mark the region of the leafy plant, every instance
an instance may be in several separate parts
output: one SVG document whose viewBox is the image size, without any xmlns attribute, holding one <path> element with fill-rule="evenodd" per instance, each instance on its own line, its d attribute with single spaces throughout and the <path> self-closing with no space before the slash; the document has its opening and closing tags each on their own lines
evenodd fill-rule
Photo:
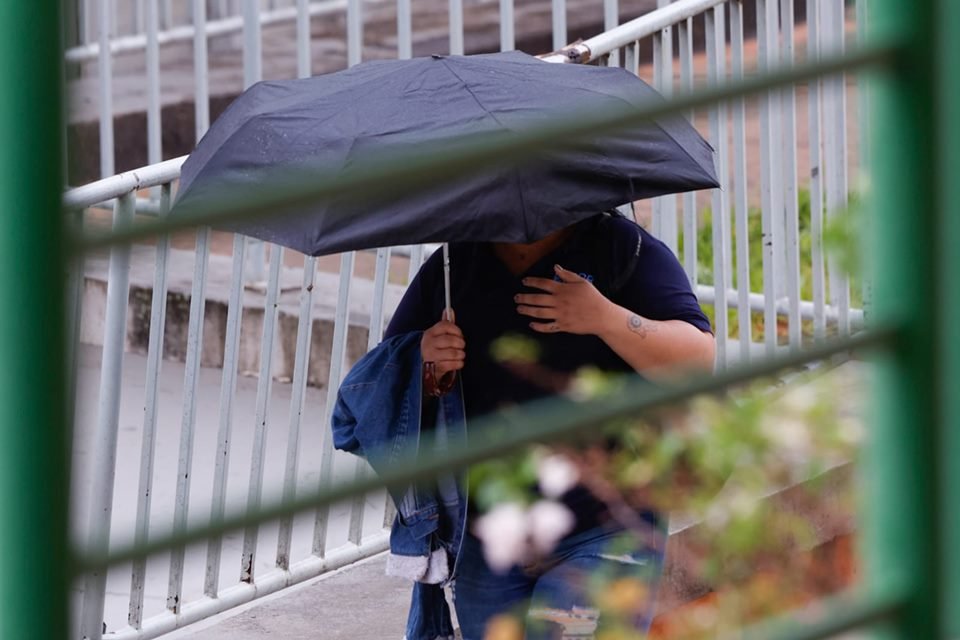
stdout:
<svg viewBox="0 0 960 640">
<path fill-rule="evenodd" d="M 848 206 L 825 221 L 822 248 L 831 259 L 825 267 L 824 283 L 829 301 L 829 265 L 834 264 L 836 269 L 850 278 L 851 306 L 858 307 L 863 305 L 862 248 L 864 217 L 861 195 L 853 193 L 850 197 Z M 802 300 L 813 300 L 813 236 L 811 222 L 811 202 L 809 189 L 801 189 L 798 194 L 798 210 L 800 291 Z M 751 208 L 748 217 L 749 286 L 752 292 L 764 292 L 762 215 L 759 209 Z M 713 261 L 713 214 L 709 207 L 698 212 L 699 222 L 696 240 L 697 244 L 698 282 L 708 285 L 714 284 Z M 737 238 L 735 224 L 731 223 L 731 255 L 733 287 L 739 287 L 736 257 Z M 763 313 L 751 312 L 752 334 L 755 341 L 762 341 L 764 337 Z M 728 311 L 729 336 L 739 336 L 739 318 L 735 308 Z M 787 319 L 779 318 L 777 332 L 780 342 L 787 342 Z M 813 338 L 813 325 L 811 321 L 805 319 L 801 330 L 805 338 Z M 715 325 L 715 307 L 705 303 L 704 311 Z M 678 253 L 682 256 L 685 238 L 680 237 Z M 736 212 L 731 210 L 731 220 L 735 218 Z"/>
</svg>

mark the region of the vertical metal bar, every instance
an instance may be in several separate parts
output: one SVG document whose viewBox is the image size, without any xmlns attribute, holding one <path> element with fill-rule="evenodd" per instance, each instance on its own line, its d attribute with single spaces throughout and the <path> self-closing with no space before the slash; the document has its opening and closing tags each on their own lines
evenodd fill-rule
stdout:
<svg viewBox="0 0 960 640">
<path fill-rule="evenodd" d="M 635 41 L 624 47 L 624 68 L 635 75 L 639 75 L 639 42 Z"/>
<path fill-rule="evenodd" d="M 341 255 L 338 301 L 334 322 L 334 326 L 325 410 L 322 425 L 329 425 L 336 399 L 345 359 L 349 317 L 349 306 L 350 288 L 355 259 L 355 254 L 351 252 Z M 316 513 L 312 553 L 321 557 L 325 555 L 329 515 L 329 506 L 319 507 Z M 325 429 L 321 451 L 320 474 L 319 483 L 320 487 L 329 486 L 332 477 L 333 449 L 329 429 Z"/>
<path fill-rule="evenodd" d="M 99 0 L 97 4 L 98 11 L 99 44 L 98 63 L 99 109 L 100 172 L 102 177 L 108 177 L 114 174 L 115 161 L 114 156 L 114 135 L 112 105 L 112 56 L 110 48 L 110 17 L 108 7 L 108 0 Z"/>
<path fill-rule="evenodd" d="M 843 73 L 823 79 L 825 105 L 824 109 L 825 169 L 826 217 L 828 221 L 836 219 L 847 208 L 846 164 L 847 160 L 845 136 L 846 122 L 846 81 Z M 849 317 L 850 300 L 848 275 L 842 272 L 836 260 L 828 256 L 828 272 L 831 303 L 838 308 L 839 331 L 847 334 L 850 330 Z M 844 0 L 827 0 L 827 13 L 822 16 L 821 24 L 823 31 L 823 49 L 837 53 L 844 51 Z"/>
<path fill-rule="evenodd" d="M 942 549 L 957 542 L 944 539 L 936 506 L 957 497 L 942 494 L 941 446 L 949 428 L 941 411 L 942 347 L 956 344 L 956 332 L 938 295 L 941 286 L 956 288 L 952 273 L 939 272 L 941 248 L 955 254 L 955 240 L 938 238 L 941 206 L 956 209 L 956 202 L 940 202 L 941 189 L 957 179 L 938 164 L 946 145 L 935 122 L 952 118 L 937 101 L 936 72 L 942 71 L 944 84 L 956 86 L 954 71 L 945 70 L 953 61 L 937 58 L 957 35 L 940 24 L 950 0 L 910 3 L 893 0 L 875 0 L 871 20 L 873 37 L 906 37 L 908 46 L 888 75 L 874 78 L 874 136 L 872 167 L 876 184 L 873 262 L 876 268 L 874 311 L 878 323 L 895 322 L 905 326 L 890 350 L 876 356 L 870 442 L 866 455 L 867 506 L 865 586 L 878 593 L 894 587 L 906 591 L 905 607 L 892 626 L 898 638 L 944 638 L 943 566 Z M 938 337 L 948 337 L 947 345 L 937 344 Z M 945 391 L 956 397 L 956 388 Z"/>
<path fill-rule="evenodd" d="M 397 0 L 397 27 L 398 59 L 410 59 L 412 56 L 412 15 L 411 0 Z"/>
<path fill-rule="evenodd" d="M 748 177 L 746 154 L 746 105 L 743 97 L 732 102 L 733 116 L 734 167 L 731 173 L 734 183 L 736 244 L 735 248 L 737 272 L 736 280 L 738 301 L 739 349 L 740 362 L 749 362 L 751 357 L 752 333 L 752 315 L 749 301 L 751 288 L 750 275 L 749 242 L 749 205 L 747 197 Z M 743 0 L 733 0 L 730 4 L 730 16 L 732 61 L 732 77 L 736 80 L 742 80 L 744 76 Z"/>
<path fill-rule="evenodd" d="M 371 350 L 379 344 L 382 338 L 384 319 L 384 300 L 389 272 L 390 256 L 390 248 L 380 248 L 377 252 L 372 304 L 369 322 L 367 350 Z M 348 534 L 348 541 L 357 545 L 361 544 L 364 515 L 366 500 L 366 495 L 362 494 L 354 497 L 351 506 Z M 359 480 L 368 473 L 368 464 L 363 460 L 358 458 L 355 462 L 355 478 Z M 389 510 L 389 496 L 385 512 Z"/>
<path fill-rule="evenodd" d="M 514 0 L 499 0 L 500 14 L 500 47 L 501 51 L 510 51 L 515 49 L 515 35 L 514 22 L 515 18 L 514 9 Z"/>
<path fill-rule="evenodd" d="M 197 230 L 194 272 L 192 284 L 186 350 L 183 399 L 177 482 L 174 511 L 174 531 L 184 531 L 188 512 L 197 398 L 197 391 L 200 363 L 206 293 L 206 276 L 209 253 L 209 228 L 203 227 Z M 180 612 L 185 548 L 179 547 L 171 550 L 167 601 L 166 606 L 173 613 Z"/>
<path fill-rule="evenodd" d="M 868 98 L 868 78 L 866 74 L 859 74 L 857 88 L 859 116 L 858 121 L 859 125 L 858 138 L 860 173 L 865 174 L 869 168 L 870 146 L 869 134 L 870 110 L 870 102 Z M 866 39 L 866 33 L 868 21 L 868 8 L 866 0 L 855 0 L 855 16 L 858 42 L 863 43 Z"/>
<path fill-rule="evenodd" d="M 300 450 L 300 436 L 312 332 L 313 289 L 316 271 L 316 258 L 309 256 L 305 258 L 301 292 L 294 367 L 291 388 L 290 413 L 283 492 L 284 501 L 291 501 L 295 498 L 298 469 L 298 458 Z M 280 519 L 276 560 L 276 566 L 287 571 L 290 566 L 290 549 L 292 540 L 293 516 Z"/>
<path fill-rule="evenodd" d="M 696 194 L 691 192 L 682 195 L 683 209 L 684 267 L 692 288 L 696 289 L 698 278 L 697 247 L 698 233 L 697 217 Z M 679 47 L 681 71 L 681 84 L 685 90 L 689 92 L 693 90 L 694 79 L 693 60 L 693 18 L 689 18 L 678 24 Z M 685 115 L 693 122 L 695 114 L 691 111 Z"/>
<path fill-rule="evenodd" d="M 262 80 L 262 39 L 260 17 L 260 0 L 243 0 L 243 73 L 245 89 Z M 261 282 L 264 278 L 265 248 L 263 241 L 252 238 L 247 238 L 249 258 L 246 262 L 246 277 L 248 282 Z"/>
<path fill-rule="evenodd" d="M 70 262 L 66 299 L 66 342 L 65 346 L 66 354 L 66 367 L 67 389 L 65 406 L 72 421 L 76 406 L 76 376 L 78 369 L 78 357 L 83 300 L 83 294 L 85 283 L 85 259 L 83 255 L 76 255 Z M 79 211 L 66 213 L 70 222 L 68 228 L 70 233 L 79 235 L 83 232 L 84 224 L 84 211 Z"/>
<path fill-rule="evenodd" d="M 787 296 L 787 279 L 788 275 L 786 242 L 787 236 L 787 222 L 784 191 L 784 160 L 783 119 L 784 113 L 782 93 L 778 90 L 768 93 L 771 127 L 769 132 L 770 148 L 769 160 L 771 181 L 771 224 L 774 259 L 776 263 L 772 293 L 779 302 Z M 769 0 L 767 4 L 766 27 L 767 46 L 766 53 L 768 68 L 778 68 L 781 63 L 780 3 L 776 0 Z"/>
<path fill-rule="evenodd" d="M 260 284 L 265 280 L 264 267 L 266 257 L 265 244 L 262 240 L 247 236 L 246 241 L 248 245 L 249 257 L 245 264 L 245 277 L 247 282 Z"/>
<path fill-rule="evenodd" d="M 372 304 L 370 317 L 367 350 L 371 350 L 379 344 L 382 339 L 384 327 L 384 301 L 389 274 L 389 267 L 391 259 L 391 248 L 381 248 L 377 250 Z"/>
<path fill-rule="evenodd" d="M 659 90 L 662 90 L 662 79 L 663 65 L 661 59 L 663 53 L 662 40 L 662 30 L 652 34 L 651 40 L 652 42 L 652 85 Z M 663 228 L 663 213 L 662 209 L 663 203 L 663 198 L 654 198 L 651 202 L 651 226 L 650 231 L 656 237 L 662 240 Z"/>
<path fill-rule="evenodd" d="M 208 66 L 206 24 L 206 0 L 193 0 L 193 14 L 194 32 L 193 47 L 194 59 L 195 109 L 195 138 L 198 142 L 210 126 L 209 105 Z"/>
<path fill-rule="evenodd" d="M 816 78 L 808 84 L 810 182 L 812 289 L 814 312 L 814 336 L 818 341 L 826 337 L 826 308 L 825 263 L 823 249 L 823 192 L 821 92 L 822 79 Z M 820 58 L 820 12 L 821 0 L 807 0 L 807 25 L 808 31 L 807 56 L 812 62 Z"/>
<path fill-rule="evenodd" d="M 262 79 L 261 30 L 259 11 L 259 0 L 243 0 L 243 34 L 244 38 L 243 49 L 243 68 L 244 88 L 248 88 Z"/>
<path fill-rule="evenodd" d="M 0 291 L 9 310 L 0 320 L 0 432 L 0 578 L 0 638 L 67 638 L 69 624 L 69 523 L 68 519 L 70 422 L 65 410 L 63 305 L 62 290 L 66 250 L 61 217 L 62 169 L 62 44 L 58 31 L 61 24 L 59 2 L 4 2 L 0 4 L 0 65 L 11 88 L 0 99 L 0 137 L 4 142 L 0 154 L 0 226 Z"/>
<path fill-rule="evenodd" d="M 560 49 L 567 44 L 567 28 L 566 5 L 566 0 L 551 0 L 552 12 L 552 44 L 555 51 Z"/>
<path fill-rule="evenodd" d="M 311 32 L 310 17 L 308 9 L 308 0 L 296 0 L 297 18 L 296 26 L 297 34 L 297 76 L 300 78 L 306 78 L 312 76 L 311 61 Z M 409 0 L 400 0 L 400 3 L 404 1 L 409 2 Z"/>
<path fill-rule="evenodd" d="M 450 55 L 464 55 L 464 28 L 463 5 L 463 0 L 449 0 L 449 21 Z"/>
<path fill-rule="evenodd" d="M 619 25 L 619 13 L 618 0 L 603 0 L 604 18 L 604 31 L 608 31 Z M 620 66 L 620 50 L 618 49 L 610 52 L 608 62 L 609 66 L 615 67 Z"/>
<path fill-rule="evenodd" d="M 944 613 L 943 637 L 960 637 L 960 585 L 960 550 L 955 542 L 960 539 L 960 508 L 955 497 L 960 493 L 960 466 L 956 462 L 960 457 L 960 394 L 955 392 L 960 386 L 960 342 L 953 327 L 955 318 L 960 314 L 960 293 L 952 276 L 960 272 L 960 252 L 955 251 L 960 239 L 960 181 L 951 178 L 960 175 L 960 127 L 955 114 L 960 113 L 960 86 L 953 63 L 960 58 L 960 43 L 955 30 L 960 23 L 960 4 L 953 2 L 939 2 L 936 69 L 939 87 L 937 97 L 939 107 L 936 122 L 941 142 L 937 159 L 940 163 L 938 205 L 934 210 L 938 213 L 939 263 L 939 333 L 937 337 L 942 352 L 939 386 L 938 390 L 943 403 L 941 407 L 943 440 L 938 448 L 942 482 L 939 493 L 941 516 L 938 524 L 942 528 L 940 553 L 944 570 L 944 579 L 939 604 Z"/>
<path fill-rule="evenodd" d="M 348 0 L 347 7 L 347 50 L 348 66 L 353 66 L 362 61 L 363 45 L 363 17 L 361 0 Z"/>
<path fill-rule="evenodd" d="M 226 498 L 226 489 L 229 466 L 230 447 L 233 419 L 233 403 L 236 390 L 238 365 L 237 361 L 243 306 L 244 280 L 244 267 L 246 243 L 244 236 L 235 233 L 233 240 L 233 257 L 231 282 L 229 291 L 224 343 L 224 354 L 219 402 L 219 418 L 210 519 L 212 523 L 223 517 Z M 217 597 L 221 563 L 222 537 L 214 537 L 208 541 L 204 588 L 204 593 L 209 597 Z"/>
<path fill-rule="evenodd" d="M 408 284 L 411 283 L 419 271 L 423 263 L 423 258 L 424 250 L 423 245 L 415 245 L 410 247 L 410 254 L 408 270 Z"/>
<path fill-rule="evenodd" d="M 123 352 L 126 335 L 126 317 L 128 308 L 130 245 L 111 248 L 108 275 L 104 338 L 94 452 L 88 532 L 88 542 L 91 548 L 103 548 L 108 544 L 111 526 L 118 431 Z M 106 570 L 89 573 L 85 580 L 83 610 L 81 616 L 81 628 L 86 637 L 99 638 L 101 634 L 106 583 Z M 127 194 L 117 200 L 114 209 L 114 228 L 119 229 L 129 225 L 133 221 L 135 201 L 134 194 Z"/>
<path fill-rule="evenodd" d="M 145 53 L 147 84 L 147 159 L 149 164 L 154 164 L 160 162 L 162 157 L 160 76 L 158 30 L 157 0 L 150 0 L 147 7 L 146 18 L 146 49 Z"/>
<path fill-rule="evenodd" d="M 784 204 L 783 213 L 785 232 L 783 240 L 785 265 L 786 293 L 788 300 L 788 323 L 789 343 L 792 349 L 800 349 L 802 338 L 802 328 L 800 310 L 801 297 L 800 278 L 800 251 L 799 212 L 797 182 L 797 141 L 796 90 L 791 86 L 782 90 L 779 96 L 782 108 L 781 131 L 783 170 L 783 194 Z M 795 58 L 794 27 L 794 0 L 780 0 L 782 51 L 782 65 L 793 65 Z"/>
<path fill-rule="evenodd" d="M 161 236 L 157 243 L 146 369 L 144 412 L 135 532 L 135 542 L 143 545 L 148 539 L 153 480 L 157 424 L 158 383 L 162 361 L 167 291 L 167 264 L 169 252 L 169 236 Z M 128 624 L 135 629 L 141 629 L 143 603 L 146 577 L 146 558 L 139 558 L 132 563 Z M 171 196 L 171 184 L 161 186 L 160 199 L 160 215 L 165 216 L 169 209 Z"/>
<path fill-rule="evenodd" d="M 764 335 L 767 355 L 773 355 L 777 346 L 777 337 L 776 278 L 777 264 L 775 252 L 774 210 L 777 187 L 777 172 L 774 167 L 773 157 L 775 153 L 772 138 L 772 130 L 777 125 L 770 93 L 760 95 L 760 138 L 761 172 L 762 257 L 764 301 Z M 777 0 L 757 0 L 756 16 L 757 22 L 758 67 L 762 70 L 772 67 L 770 51 L 774 46 L 771 36 L 771 14 L 768 4 Z"/>
<path fill-rule="evenodd" d="M 867 74 L 857 74 L 858 122 L 857 140 L 859 149 L 857 170 L 855 176 L 857 183 L 855 188 L 859 188 L 863 183 L 863 177 L 869 175 L 870 139 L 870 102 L 868 98 L 869 86 L 869 80 Z M 855 9 L 855 15 L 858 44 L 866 42 L 866 35 L 869 12 L 865 0 L 856 0 Z M 865 274 L 861 283 L 861 307 L 864 311 L 865 316 L 869 317 L 872 300 L 872 289 L 870 277 Z"/>
<path fill-rule="evenodd" d="M 91 39 L 91 26 L 90 9 L 89 4 L 91 0 L 77 0 L 77 30 L 78 28 L 77 41 L 78 45 L 88 44 Z"/>
<path fill-rule="evenodd" d="M 655 75 L 658 79 L 657 87 L 664 96 L 669 97 L 673 94 L 673 38 L 672 27 L 668 27 L 661 30 L 654 38 L 654 55 Z M 674 254 L 678 253 L 677 230 L 677 201 L 676 196 L 665 196 L 657 199 L 655 210 L 659 216 L 659 238 L 664 241 Z M 664 7 L 670 4 L 670 0 L 658 0 L 657 7 Z"/>
<path fill-rule="evenodd" d="M 283 248 L 277 245 L 272 245 L 271 250 L 269 278 L 265 303 L 259 367 L 259 373 L 255 411 L 255 424 L 247 506 L 248 512 L 256 512 L 261 503 L 269 413 L 268 407 L 272 383 L 272 362 L 278 312 L 279 279 L 282 263 Z M 259 524 L 245 528 L 243 543 L 240 574 L 240 581 L 254 583 Z"/>
<path fill-rule="evenodd" d="M 726 109 L 724 105 L 718 105 L 710 109 L 710 124 L 711 138 L 716 149 L 717 175 L 721 186 L 711 192 L 713 264 L 713 281 L 715 293 L 714 318 L 717 340 L 717 364 L 721 367 L 726 366 L 728 359 L 728 309 L 727 296 L 729 239 L 727 235 L 728 219 L 728 206 L 726 190 L 727 170 Z M 725 33 L 723 4 L 705 12 L 705 25 L 708 83 L 714 85 L 722 82 L 724 73 L 722 59 L 725 54 Z"/>
<path fill-rule="evenodd" d="M 175 26 L 172 9 L 172 0 L 149 0 L 152 2 L 160 1 L 161 5 L 161 12 L 160 17 L 162 28 L 166 30 Z"/>
<path fill-rule="evenodd" d="M 146 13 L 144 4 L 146 0 L 134 0 L 133 10 L 131 13 L 132 18 L 131 33 L 143 33 L 145 26 L 145 13 Z"/>
</svg>

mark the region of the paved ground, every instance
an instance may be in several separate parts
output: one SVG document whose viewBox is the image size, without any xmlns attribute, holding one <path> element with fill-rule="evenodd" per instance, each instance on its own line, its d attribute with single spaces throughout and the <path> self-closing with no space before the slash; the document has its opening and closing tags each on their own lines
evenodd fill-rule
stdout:
<svg viewBox="0 0 960 640">
<path fill-rule="evenodd" d="M 384 576 L 385 556 L 381 555 L 368 561 L 360 563 L 261 601 L 167 636 L 168 640 L 255 640 L 277 638 L 289 640 L 399 640 L 403 635 L 411 586 L 408 581 Z"/>
</svg>

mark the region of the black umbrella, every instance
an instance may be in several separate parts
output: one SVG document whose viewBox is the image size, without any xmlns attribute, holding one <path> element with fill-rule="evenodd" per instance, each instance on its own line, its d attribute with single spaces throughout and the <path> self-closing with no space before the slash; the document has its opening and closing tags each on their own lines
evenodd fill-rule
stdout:
<svg viewBox="0 0 960 640">
<path fill-rule="evenodd" d="M 175 214 L 228 189 L 254 187 L 284 167 L 318 166 L 331 171 L 348 171 L 355 158 L 381 152 L 418 154 L 426 144 L 528 130 L 552 116 L 629 105 L 643 106 L 662 98 L 653 88 L 623 69 L 547 63 L 519 52 L 467 56 L 443 56 L 364 63 L 341 72 L 304 79 L 260 82 L 239 96 L 212 126 L 183 166 Z M 457 241 L 532 242 L 600 211 L 644 198 L 717 186 L 712 148 L 685 119 L 665 118 L 540 155 L 528 163 L 484 170 L 374 207 L 355 199 L 318 202 L 298 215 L 241 223 L 234 230 L 314 256 L 384 246 Z"/>
</svg>

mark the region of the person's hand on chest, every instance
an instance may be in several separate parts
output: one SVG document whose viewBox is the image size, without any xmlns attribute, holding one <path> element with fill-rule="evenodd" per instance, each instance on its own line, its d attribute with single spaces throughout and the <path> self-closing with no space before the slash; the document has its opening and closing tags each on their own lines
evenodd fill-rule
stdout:
<svg viewBox="0 0 960 640">
<path fill-rule="evenodd" d="M 516 312 L 534 320 L 529 323 L 532 330 L 542 333 L 552 333 L 563 332 L 581 335 L 599 335 L 609 321 L 612 304 L 588 279 L 578 274 L 555 265 L 556 279 L 529 277 L 523 279 L 524 286 L 541 291 L 538 293 L 519 293 L 515 295 Z"/>
</svg>

